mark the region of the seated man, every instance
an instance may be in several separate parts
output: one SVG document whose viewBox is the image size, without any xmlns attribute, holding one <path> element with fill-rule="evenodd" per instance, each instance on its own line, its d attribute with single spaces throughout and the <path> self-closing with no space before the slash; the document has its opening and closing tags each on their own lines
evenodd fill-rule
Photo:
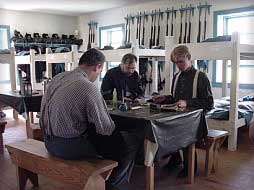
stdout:
<svg viewBox="0 0 254 190">
<path fill-rule="evenodd" d="M 124 55 L 119 66 L 111 69 L 107 72 L 103 80 L 101 87 L 101 91 L 104 99 L 107 100 L 112 100 L 113 98 L 113 94 L 114 88 L 116 88 L 117 94 L 117 99 L 122 101 L 123 97 L 128 101 L 132 101 L 136 99 L 144 98 L 144 91 L 138 74 L 135 70 L 136 68 L 137 58 L 135 55 L 131 54 L 127 54 L 125 55 Z"/>
<path fill-rule="evenodd" d="M 114 169 L 107 183 L 107 189 L 115 189 L 115 186 L 129 179 L 132 169 L 137 149 L 134 144 L 133 146 L 127 146 L 129 137 L 132 142 L 136 140 L 128 134 L 123 134 L 115 129 L 115 125 L 108 113 L 106 105 L 100 92 L 94 83 L 101 71 L 106 57 L 98 50 L 94 49 L 90 49 L 82 55 L 79 61 L 79 65 L 76 69 L 56 75 L 49 84 L 42 99 L 40 125 L 42 127 L 44 134 L 45 145 L 50 154 L 61 158 L 70 160 L 81 159 L 89 157 L 101 157 L 118 161 L 118 167 Z"/>
<path fill-rule="evenodd" d="M 189 107 L 199 109 L 203 109 L 205 112 L 211 110 L 213 107 L 213 98 L 210 84 L 209 80 L 204 72 L 200 72 L 193 67 L 191 61 L 191 55 L 188 48 L 184 45 L 180 45 L 173 50 L 171 54 L 171 61 L 177 65 L 179 71 L 173 78 L 171 93 L 173 95 L 165 96 L 156 96 L 152 98 L 155 103 L 176 103 L 177 106 L 181 108 Z M 187 148 L 183 149 L 184 157 L 184 169 L 179 176 L 183 177 L 187 176 L 188 170 L 188 152 Z M 197 170 L 197 162 L 195 162 L 195 170 Z"/>
</svg>

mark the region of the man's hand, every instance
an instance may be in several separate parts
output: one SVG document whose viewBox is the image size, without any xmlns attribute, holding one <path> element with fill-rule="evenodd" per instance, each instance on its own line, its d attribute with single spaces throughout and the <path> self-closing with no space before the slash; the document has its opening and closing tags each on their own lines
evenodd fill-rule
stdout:
<svg viewBox="0 0 254 190">
<path fill-rule="evenodd" d="M 186 108 L 187 107 L 187 103 L 186 100 L 178 100 L 180 101 L 176 102 L 176 105 L 180 108 Z"/>
<path fill-rule="evenodd" d="M 151 99 L 153 99 L 153 102 L 159 104 L 166 100 L 166 96 L 155 96 Z"/>
</svg>

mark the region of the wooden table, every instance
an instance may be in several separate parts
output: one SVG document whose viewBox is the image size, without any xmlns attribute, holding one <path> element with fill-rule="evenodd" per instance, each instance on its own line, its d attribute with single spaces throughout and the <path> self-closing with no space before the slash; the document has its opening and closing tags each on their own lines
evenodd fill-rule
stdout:
<svg viewBox="0 0 254 190">
<path fill-rule="evenodd" d="M 11 107 L 16 110 L 19 114 L 21 114 L 25 115 L 26 123 L 26 129 L 27 137 L 29 138 L 31 133 L 30 132 L 30 125 L 31 121 L 33 124 L 33 120 L 32 113 L 34 112 L 38 112 L 40 111 L 40 107 L 42 96 L 42 91 L 35 91 L 32 96 L 24 96 L 19 94 L 19 92 L 15 91 L 12 91 L 8 92 L 1 92 L 0 95 L 0 102 L 2 102 L 6 105 Z"/>
<path fill-rule="evenodd" d="M 159 143 L 158 148 L 157 155 L 167 153 L 165 152 L 161 152 L 160 147 L 160 142 L 156 139 L 158 135 L 164 134 L 161 130 L 169 131 L 165 134 L 165 138 L 171 139 L 170 138 L 175 131 L 179 136 L 175 137 L 179 139 L 179 143 L 175 144 L 173 148 L 168 147 L 168 153 L 175 151 L 187 146 L 189 147 L 189 163 L 187 183 L 192 184 L 194 181 L 194 169 L 195 149 L 195 145 L 196 139 L 191 139 L 190 136 L 186 138 L 186 130 L 190 129 L 194 131 L 194 135 L 200 131 L 200 127 L 194 127 L 202 121 L 201 116 L 205 119 L 202 110 L 189 111 L 179 112 L 162 112 L 158 110 L 151 110 L 147 107 L 144 107 L 138 110 L 132 110 L 125 112 L 118 110 L 113 110 L 109 111 L 112 118 L 119 126 L 126 125 L 125 129 L 132 126 L 131 121 L 136 122 L 138 127 L 142 127 L 146 130 L 150 131 L 149 135 L 144 137 L 145 150 L 147 149 L 148 145 L 152 139 L 154 139 L 154 143 L 157 142 Z M 154 163 L 146 166 L 146 190 L 154 190 Z M 207 133 L 207 129 L 206 122 L 204 122 L 204 132 L 203 130 L 205 136 Z M 193 116 L 197 117 L 194 123 Z M 189 140 L 188 142 L 185 142 L 185 138 Z M 167 145 L 171 146 L 171 142 Z"/>
</svg>

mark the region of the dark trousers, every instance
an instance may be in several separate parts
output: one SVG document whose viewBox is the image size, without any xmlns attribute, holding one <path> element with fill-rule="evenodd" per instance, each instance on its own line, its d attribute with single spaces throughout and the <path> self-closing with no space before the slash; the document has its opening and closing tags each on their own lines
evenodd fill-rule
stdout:
<svg viewBox="0 0 254 190">
<path fill-rule="evenodd" d="M 45 144 L 48 151 L 53 155 L 64 159 L 73 160 L 77 160 L 86 158 L 90 157 L 101 157 L 105 159 L 109 159 L 114 160 L 118 162 L 118 166 L 113 171 L 108 181 L 110 183 L 116 186 L 120 184 L 129 180 L 134 164 L 134 162 L 138 147 L 140 146 L 140 141 L 133 135 L 127 132 L 115 132 L 110 136 L 106 136 L 97 134 L 94 130 L 89 130 L 86 134 L 80 137 L 68 139 L 64 138 L 56 137 L 45 138 Z"/>
</svg>

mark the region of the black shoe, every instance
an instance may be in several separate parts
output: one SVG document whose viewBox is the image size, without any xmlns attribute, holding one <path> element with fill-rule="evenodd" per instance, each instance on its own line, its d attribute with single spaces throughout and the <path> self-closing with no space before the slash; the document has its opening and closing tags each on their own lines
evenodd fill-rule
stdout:
<svg viewBox="0 0 254 190">
<path fill-rule="evenodd" d="M 182 169 L 178 174 L 178 176 L 176 177 L 181 178 L 186 178 L 188 175 L 188 171 L 186 169 Z"/>
</svg>

